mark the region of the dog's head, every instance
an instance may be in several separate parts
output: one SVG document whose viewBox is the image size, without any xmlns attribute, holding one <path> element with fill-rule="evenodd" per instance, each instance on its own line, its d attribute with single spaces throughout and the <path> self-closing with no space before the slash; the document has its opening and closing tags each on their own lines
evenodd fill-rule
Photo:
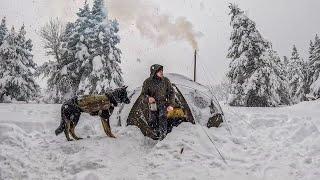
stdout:
<svg viewBox="0 0 320 180">
<path fill-rule="evenodd" d="M 117 98 L 118 103 L 123 103 L 128 104 L 130 103 L 130 99 L 128 98 L 127 89 L 128 86 L 124 86 L 119 88 L 118 88 L 113 91 L 113 95 L 115 98 L 116 100 Z"/>
</svg>

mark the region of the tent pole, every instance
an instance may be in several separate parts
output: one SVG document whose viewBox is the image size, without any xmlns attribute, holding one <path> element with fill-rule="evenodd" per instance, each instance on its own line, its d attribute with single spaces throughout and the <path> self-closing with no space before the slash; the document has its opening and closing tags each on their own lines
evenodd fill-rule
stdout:
<svg viewBox="0 0 320 180">
<path fill-rule="evenodd" d="M 197 50 L 195 50 L 194 53 L 194 82 L 196 82 L 196 71 L 197 61 L 196 63 L 197 59 Z"/>
</svg>

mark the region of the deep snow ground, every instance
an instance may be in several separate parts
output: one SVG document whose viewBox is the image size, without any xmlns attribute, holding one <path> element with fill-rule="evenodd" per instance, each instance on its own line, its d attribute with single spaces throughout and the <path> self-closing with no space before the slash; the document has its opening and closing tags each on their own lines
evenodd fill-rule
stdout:
<svg viewBox="0 0 320 180">
<path fill-rule="evenodd" d="M 118 138 L 112 139 L 105 136 L 98 118 L 83 115 L 76 129 L 76 133 L 86 139 L 78 141 L 67 142 L 63 134 L 57 137 L 53 133 L 59 123 L 60 111 L 60 105 L 28 104 L 0 104 L 0 179 L 225 179 L 258 179 L 265 180 L 292 179 L 315 180 L 320 179 L 320 101 L 304 102 L 291 107 L 271 108 L 238 108 L 222 105 L 227 122 L 222 127 L 209 129 L 196 125 L 185 123 L 176 128 L 161 143 L 144 137 L 136 127 L 116 127 L 116 121 L 112 121 L 112 130 Z M 210 136 L 226 161 L 222 160 L 217 151 L 204 132 L 204 129 Z"/>
</svg>

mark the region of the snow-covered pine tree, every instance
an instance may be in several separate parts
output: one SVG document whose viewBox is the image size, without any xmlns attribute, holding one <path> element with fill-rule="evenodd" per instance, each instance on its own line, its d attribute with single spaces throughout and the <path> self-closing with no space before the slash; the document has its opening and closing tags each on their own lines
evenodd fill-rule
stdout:
<svg viewBox="0 0 320 180">
<path fill-rule="evenodd" d="M 68 50 L 73 56 L 74 62 L 72 63 L 76 68 L 77 80 L 76 78 L 77 84 L 77 91 L 81 94 L 85 93 L 87 94 L 92 92 L 83 92 L 83 85 L 81 85 L 86 76 L 89 76 L 92 70 L 92 57 L 91 52 L 93 45 L 95 37 L 94 31 L 95 23 L 88 3 L 85 1 L 84 7 L 79 9 L 79 11 L 77 14 L 78 17 L 74 24 L 74 26 L 72 34 L 69 38 L 68 44 L 69 42 Z"/>
<path fill-rule="evenodd" d="M 288 75 L 287 71 L 288 73 L 289 67 L 288 69 L 289 60 L 287 56 L 283 56 L 283 58 L 281 62 L 283 66 L 283 68 L 284 74 L 287 79 L 289 79 Z"/>
<path fill-rule="evenodd" d="M 274 72 L 279 79 L 277 80 L 280 82 L 280 86 L 277 90 L 278 95 L 279 93 L 280 99 L 280 104 L 278 105 L 287 105 L 292 104 L 292 102 L 289 90 L 289 82 L 287 74 L 288 70 L 286 67 L 285 62 L 281 60 L 281 59 L 277 52 L 270 48 L 268 51 L 269 51 L 271 59 L 272 63 L 272 68 L 274 71 Z"/>
<path fill-rule="evenodd" d="M 91 44 L 91 40 L 94 36 L 92 28 L 93 28 L 94 24 L 91 20 L 91 13 L 89 5 L 86 0 L 83 7 L 84 8 L 80 8 L 77 14 L 78 17 L 75 22 L 67 24 L 65 33 L 63 46 L 64 52 L 62 66 L 65 67 L 67 73 L 63 76 L 69 80 L 70 88 L 71 86 L 69 96 L 78 94 L 80 82 L 86 71 L 89 71 L 90 55 L 89 51 Z"/>
<path fill-rule="evenodd" d="M 32 47 L 32 43 L 30 39 L 27 40 L 25 36 L 26 34 L 24 24 L 17 34 L 13 26 L 8 36 L 6 36 L 0 48 L 0 99 L 1 102 L 6 101 L 16 100 L 21 101 L 27 101 L 34 100 L 38 96 L 39 88 L 34 79 L 34 72 L 37 65 L 33 62 Z"/>
<path fill-rule="evenodd" d="M 273 52 L 271 43 L 264 39 L 256 28 L 255 23 L 247 17 L 241 9 L 236 5 L 230 3 L 231 25 L 233 29 L 231 37 L 232 44 L 229 49 L 227 57 L 231 59 L 230 70 L 227 75 L 229 77 L 231 84 L 231 94 L 229 100 L 230 100 L 229 104 L 235 106 L 277 106 L 281 104 L 288 104 L 290 101 L 286 95 L 287 88 L 282 85 L 285 84 L 285 77 L 282 77 L 283 72 L 280 58 L 274 50 Z"/>
<path fill-rule="evenodd" d="M 89 4 L 85 1 L 83 8 L 79 8 L 79 12 L 77 14 L 78 17 L 75 22 L 71 22 L 67 23 L 61 41 L 61 57 L 60 61 L 57 59 L 45 63 L 38 69 L 38 74 L 43 74 L 44 76 L 49 78 L 47 82 L 48 89 L 47 90 L 47 96 L 46 101 L 57 103 L 60 103 L 65 100 L 71 97 L 76 95 L 78 91 L 80 81 L 83 74 L 88 69 L 83 65 L 90 60 L 88 60 L 90 55 L 88 51 L 90 43 L 85 37 L 91 36 L 92 33 L 90 29 L 93 25 L 89 18 L 91 14 Z"/>
<path fill-rule="evenodd" d="M 310 91 L 310 86 L 312 82 L 311 81 L 312 75 L 313 73 L 311 71 L 311 65 L 310 61 L 312 56 L 313 56 L 314 45 L 312 40 L 310 40 L 309 55 L 308 59 L 307 60 L 305 69 L 306 79 L 305 78 L 306 84 L 305 92 L 306 96 L 306 99 L 313 98 L 308 96 L 311 96 L 309 95 Z"/>
<path fill-rule="evenodd" d="M 289 62 L 289 60 L 287 56 L 283 56 L 283 62 L 284 66 L 287 66 Z"/>
<path fill-rule="evenodd" d="M 316 99 L 320 98 L 320 40 L 317 34 L 314 41 L 314 42 L 310 44 L 310 52 L 308 69 L 309 75 L 309 84 L 308 82 L 309 88 L 309 92 L 308 97 L 310 97 L 312 99 Z"/>
<path fill-rule="evenodd" d="M 93 25 L 88 32 L 92 32 L 89 34 L 85 34 L 84 39 L 88 41 L 89 48 L 89 52 L 90 56 L 86 62 L 82 64 L 84 70 L 82 71 L 83 73 L 79 89 L 83 93 L 101 93 L 106 91 L 109 89 L 117 87 L 122 85 L 123 81 L 121 69 L 119 65 L 121 62 L 121 50 L 116 46 L 120 42 L 120 38 L 117 34 L 119 30 L 117 21 L 108 20 L 106 9 L 104 4 L 104 0 L 95 0 L 91 12 L 90 19 Z"/>
<path fill-rule="evenodd" d="M 6 18 L 5 17 L 1 20 L 0 29 L 0 45 L 1 45 L 5 37 L 8 33 L 8 30 L 6 24 Z"/>
<path fill-rule="evenodd" d="M 121 52 L 117 45 L 121 41 L 117 34 L 119 30 L 117 21 L 108 20 L 106 11 L 103 0 L 95 0 L 91 11 L 89 5 L 86 0 L 83 8 L 80 8 L 75 22 L 69 23 L 67 25 L 62 40 L 62 47 L 61 62 L 58 63 L 53 61 L 46 63 L 40 68 L 39 72 L 49 77 L 48 84 L 48 88 L 52 93 L 52 97 L 57 97 L 55 102 L 62 102 L 60 101 L 76 94 L 102 93 L 111 88 L 117 87 L 123 84 L 122 74 L 120 66 Z"/>
<path fill-rule="evenodd" d="M 298 103 L 306 99 L 305 96 L 305 89 L 306 85 L 305 78 L 305 63 L 300 56 L 295 45 L 294 45 L 292 50 L 292 54 L 288 64 L 288 70 L 287 72 L 288 74 L 290 94 L 291 98 L 294 103 Z"/>
<path fill-rule="evenodd" d="M 92 9 L 91 13 L 97 21 L 97 22 L 101 22 L 108 19 L 108 18 L 105 5 L 104 2 L 104 0 L 94 0 Z"/>
</svg>

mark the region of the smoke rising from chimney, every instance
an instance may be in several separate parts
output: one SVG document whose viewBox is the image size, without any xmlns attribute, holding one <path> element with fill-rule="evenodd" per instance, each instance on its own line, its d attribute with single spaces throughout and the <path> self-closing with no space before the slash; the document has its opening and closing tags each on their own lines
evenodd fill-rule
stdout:
<svg viewBox="0 0 320 180">
<path fill-rule="evenodd" d="M 184 17 L 174 18 L 169 15 L 165 14 L 159 14 L 159 8 L 155 5 L 149 0 L 107 0 L 107 7 L 109 12 L 111 16 L 119 20 L 120 23 L 124 23 L 128 25 L 134 25 L 139 31 L 142 36 L 146 37 L 155 41 L 158 45 L 169 41 L 170 40 L 185 40 L 191 45 L 193 49 L 198 49 L 197 37 L 202 36 L 202 33 L 194 30 L 193 24 Z"/>
</svg>

